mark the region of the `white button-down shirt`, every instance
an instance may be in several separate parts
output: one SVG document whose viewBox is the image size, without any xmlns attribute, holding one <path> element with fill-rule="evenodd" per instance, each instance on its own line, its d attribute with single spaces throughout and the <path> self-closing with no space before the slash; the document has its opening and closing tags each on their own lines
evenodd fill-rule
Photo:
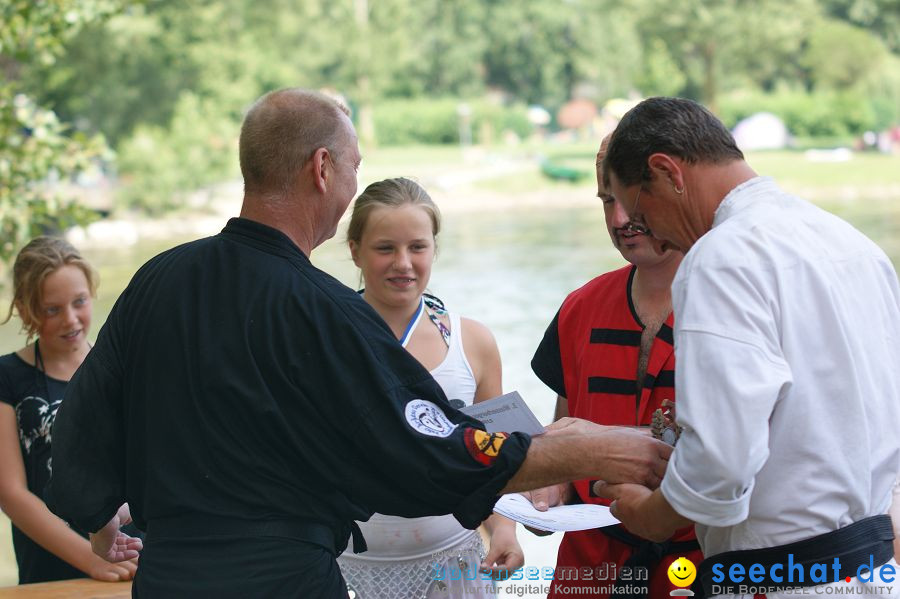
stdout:
<svg viewBox="0 0 900 599">
<path fill-rule="evenodd" d="M 717 209 L 712 229 L 689 250 L 673 282 L 679 423 L 685 427 L 662 484 L 662 493 L 677 512 L 697 522 L 697 535 L 708 557 L 726 551 L 776 546 L 832 531 L 868 516 L 886 513 L 900 468 L 900 297 L 896 273 L 885 253 L 848 223 L 802 200 L 784 193 L 769 178 L 755 178 L 732 190 Z"/>
</svg>

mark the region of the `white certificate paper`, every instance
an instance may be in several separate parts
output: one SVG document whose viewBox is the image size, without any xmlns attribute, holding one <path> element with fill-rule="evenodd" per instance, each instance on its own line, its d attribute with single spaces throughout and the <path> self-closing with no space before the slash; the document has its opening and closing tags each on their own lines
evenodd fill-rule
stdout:
<svg viewBox="0 0 900 599">
<path fill-rule="evenodd" d="M 517 493 L 502 495 L 494 507 L 494 512 L 533 528 L 550 532 L 584 530 L 618 524 L 618 520 L 612 516 L 608 507 L 591 504 L 583 504 L 552 507 L 544 512 L 536 510 L 528 499 Z"/>
</svg>

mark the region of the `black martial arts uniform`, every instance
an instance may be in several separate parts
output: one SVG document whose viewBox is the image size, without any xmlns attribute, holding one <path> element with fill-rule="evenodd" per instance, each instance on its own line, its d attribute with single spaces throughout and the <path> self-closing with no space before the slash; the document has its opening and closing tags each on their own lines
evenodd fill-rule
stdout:
<svg viewBox="0 0 900 599">
<path fill-rule="evenodd" d="M 95 531 L 111 518 L 119 504 L 127 500 L 137 524 L 148 532 L 133 590 L 141 597 L 210 596 L 346 597 L 334 556 L 346 547 L 354 519 L 365 520 L 374 512 L 411 517 L 452 512 L 465 527 L 473 528 L 489 515 L 497 494 L 522 464 L 531 439 L 526 435 L 487 436 L 479 423 L 452 408 L 429 373 L 403 349 L 379 315 L 353 291 L 311 265 L 307 257 L 282 232 L 245 219 L 232 219 L 219 235 L 176 247 L 144 264 L 118 300 L 86 361 L 72 380 L 53 430 L 53 473 L 47 502 L 56 513 L 84 530 Z"/>
</svg>

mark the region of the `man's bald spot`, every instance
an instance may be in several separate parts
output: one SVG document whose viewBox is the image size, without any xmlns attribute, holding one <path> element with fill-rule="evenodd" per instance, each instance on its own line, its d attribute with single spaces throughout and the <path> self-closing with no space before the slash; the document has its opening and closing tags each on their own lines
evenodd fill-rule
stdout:
<svg viewBox="0 0 900 599">
<path fill-rule="evenodd" d="M 348 109 L 321 93 L 295 88 L 273 91 L 259 99 L 248 112 L 242 126 L 239 145 L 240 165 L 247 193 L 285 193 L 294 185 L 298 174 L 318 148 L 326 148 L 333 153 L 338 152 L 346 142 Z"/>
</svg>

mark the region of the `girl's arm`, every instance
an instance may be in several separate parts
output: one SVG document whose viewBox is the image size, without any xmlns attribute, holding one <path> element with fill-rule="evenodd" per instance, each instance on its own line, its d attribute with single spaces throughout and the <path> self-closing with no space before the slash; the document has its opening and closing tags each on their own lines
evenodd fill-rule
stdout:
<svg viewBox="0 0 900 599">
<path fill-rule="evenodd" d="M 40 546 L 96 580 L 109 581 L 131 580 L 137 568 L 136 560 L 115 564 L 109 563 L 93 553 L 89 542 L 69 528 L 65 522 L 50 512 L 42 500 L 28 490 L 18 435 L 18 425 L 14 409 L 9 404 L 0 404 L 0 507 L 15 525 Z"/>
<path fill-rule="evenodd" d="M 463 332 L 463 349 L 467 359 L 472 368 L 476 383 L 475 403 L 496 397 L 502 394 L 502 366 L 498 347 L 493 336 L 487 327 L 480 323 L 466 318 L 461 318 L 461 325 Z"/>
<path fill-rule="evenodd" d="M 475 403 L 498 396 L 502 394 L 502 366 L 498 347 L 493 336 L 485 325 L 468 319 L 461 319 L 464 351 L 473 371 L 476 381 Z M 516 537 L 515 522 L 498 514 L 492 514 L 483 524 L 490 540 L 488 553 L 480 566 L 483 571 L 489 572 L 496 577 L 507 578 L 513 571 L 524 565 L 524 555 Z M 506 575 L 501 575 L 501 571 L 506 571 Z"/>
<path fill-rule="evenodd" d="M 516 536 L 515 522 L 505 517 L 495 513 L 482 523 L 490 538 L 489 550 L 480 567 L 485 572 L 490 572 L 492 576 L 504 580 L 508 579 L 511 573 L 524 565 L 524 554 Z"/>
</svg>

